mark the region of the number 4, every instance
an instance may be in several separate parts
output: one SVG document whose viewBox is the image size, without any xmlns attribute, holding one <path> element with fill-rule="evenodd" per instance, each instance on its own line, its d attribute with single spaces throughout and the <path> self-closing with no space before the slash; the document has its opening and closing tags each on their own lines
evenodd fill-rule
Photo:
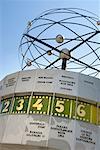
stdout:
<svg viewBox="0 0 100 150">
<path fill-rule="evenodd" d="M 42 101 L 42 99 L 37 99 L 37 102 L 36 100 L 35 104 L 32 105 L 33 108 L 37 108 L 37 110 L 41 110 L 43 106 Z"/>
</svg>

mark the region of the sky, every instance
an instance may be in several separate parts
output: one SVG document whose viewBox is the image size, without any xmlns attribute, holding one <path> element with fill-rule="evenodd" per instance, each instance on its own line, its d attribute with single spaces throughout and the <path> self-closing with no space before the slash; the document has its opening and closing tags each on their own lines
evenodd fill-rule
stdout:
<svg viewBox="0 0 100 150">
<path fill-rule="evenodd" d="M 4 78 L 6 75 L 19 71 L 21 68 L 19 58 L 19 54 L 18 49 L 20 42 L 20 40 L 29 20 L 32 20 L 44 11 L 49 9 L 58 8 L 82 8 L 92 12 L 100 16 L 100 0 L 0 0 L 0 80 Z"/>
</svg>

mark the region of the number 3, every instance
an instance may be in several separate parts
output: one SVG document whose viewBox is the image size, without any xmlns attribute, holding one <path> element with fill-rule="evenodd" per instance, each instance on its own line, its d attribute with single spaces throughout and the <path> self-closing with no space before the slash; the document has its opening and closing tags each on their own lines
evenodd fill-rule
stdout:
<svg viewBox="0 0 100 150">
<path fill-rule="evenodd" d="M 18 99 L 18 106 L 16 106 L 16 110 L 19 111 L 23 109 L 24 105 L 24 99 L 20 99 L 19 101 Z"/>
</svg>

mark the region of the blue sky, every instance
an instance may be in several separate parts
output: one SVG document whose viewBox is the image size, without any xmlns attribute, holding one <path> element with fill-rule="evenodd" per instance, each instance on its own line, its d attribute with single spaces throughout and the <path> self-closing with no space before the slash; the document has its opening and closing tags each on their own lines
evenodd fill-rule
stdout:
<svg viewBox="0 0 100 150">
<path fill-rule="evenodd" d="M 54 8 L 78 8 L 82 8 L 90 11 L 100 16 L 100 0 L 0 0 L 0 80 L 6 76 L 6 75 L 17 71 L 20 70 L 20 65 L 18 57 L 18 48 L 22 34 L 23 33 L 28 21 L 31 20 L 32 20 L 36 17 L 41 13 L 46 10 Z"/>
</svg>

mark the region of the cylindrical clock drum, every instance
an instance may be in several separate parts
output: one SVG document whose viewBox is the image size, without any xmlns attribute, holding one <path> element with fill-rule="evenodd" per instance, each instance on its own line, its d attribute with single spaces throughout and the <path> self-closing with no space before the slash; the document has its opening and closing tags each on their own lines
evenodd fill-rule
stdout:
<svg viewBox="0 0 100 150">
<path fill-rule="evenodd" d="M 0 144 L 2 148 L 0 150 L 10 149 L 21 150 L 26 149 L 30 150 L 34 149 L 35 150 L 99 150 L 100 146 L 100 127 L 99 129 L 100 121 L 100 79 L 92 77 L 78 73 L 61 70 L 50 70 L 34 69 L 32 70 L 22 71 L 11 74 L 5 77 L 0 83 L 0 94 L 1 98 L 0 103 Z"/>
</svg>

